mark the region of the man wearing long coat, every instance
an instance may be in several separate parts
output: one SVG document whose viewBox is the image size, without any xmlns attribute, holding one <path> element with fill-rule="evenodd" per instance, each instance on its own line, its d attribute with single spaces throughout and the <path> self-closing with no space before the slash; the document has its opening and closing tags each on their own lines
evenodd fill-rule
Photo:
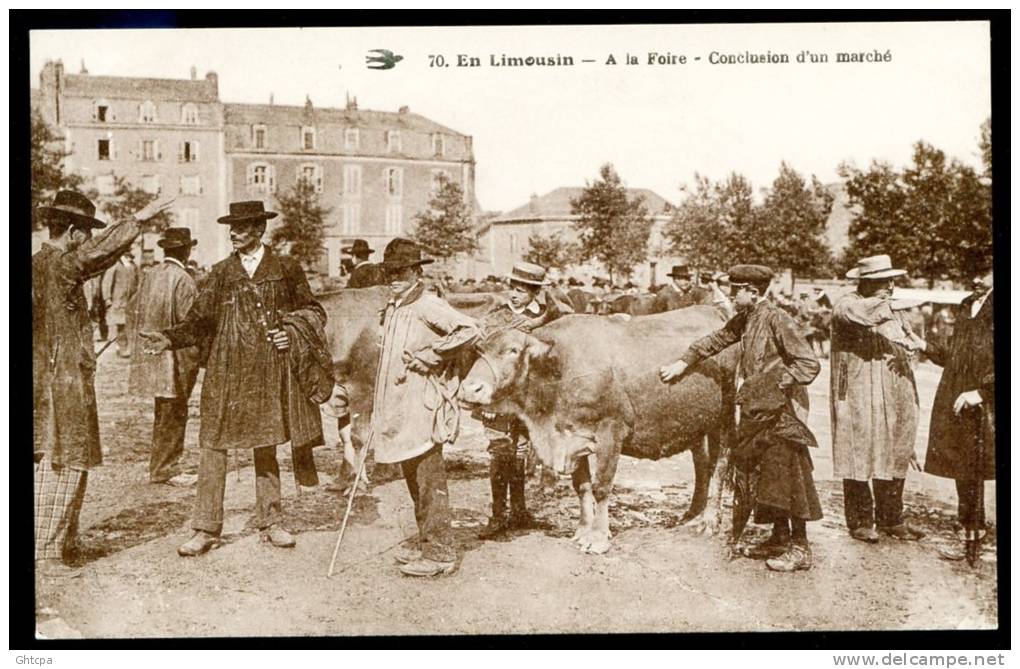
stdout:
<svg viewBox="0 0 1020 669">
<path fill-rule="evenodd" d="M 870 543 L 879 541 L 879 531 L 902 540 L 916 540 L 922 534 L 903 522 L 902 494 L 908 468 L 914 459 L 918 414 L 918 398 L 907 344 L 908 332 L 892 310 L 892 278 L 906 274 L 903 270 L 894 269 L 888 256 L 863 258 L 846 276 L 859 281 L 857 289 L 839 299 L 834 306 L 831 323 L 831 375 L 830 398 L 834 476 L 843 480 L 845 522 L 853 538 Z"/>
<path fill-rule="evenodd" d="M 983 532 L 985 514 L 980 492 L 985 480 L 995 480 L 995 386 L 994 309 L 992 290 L 992 277 L 989 272 L 980 287 L 963 301 L 953 334 L 946 344 L 933 340 L 921 344 L 930 360 L 944 368 L 934 400 L 925 465 L 925 473 L 955 480 L 958 496 L 958 519 L 961 529 L 976 529 Z"/>
<path fill-rule="evenodd" d="M 195 507 L 191 524 L 196 534 L 178 549 L 180 556 L 197 556 L 218 544 L 222 526 L 228 450 L 253 449 L 255 476 L 255 522 L 264 540 L 278 547 L 294 547 L 294 537 L 281 526 L 281 491 L 276 446 L 290 441 L 295 451 L 323 444 L 319 406 L 310 400 L 295 380 L 288 351 L 291 342 L 282 322 L 294 312 L 305 312 L 324 324 L 327 315 L 312 295 L 303 270 L 294 259 L 278 255 L 260 242 L 268 220 L 277 213 L 265 211 L 262 201 L 230 203 L 230 214 L 217 220 L 230 226 L 230 236 L 236 252 L 213 266 L 184 321 L 161 332 L 140 332 L 140 336 L 149 354 L 195 346 L 208 339 L 209 350 L 201 396 L 199 444 L 201 451 Z"/>
<path fill-rule="evenodd" d="M 696 305 L 713 304 L 713 296 L 709 290 L 693 285 L 691 272 L 687 265 L 675 265 L 667 276 L 670 277 L 670 283 L 660 288 L 656 294 L 654 313 L 670 311 Z"/>
<path fill-rule="evenodd" d="M 149 466 L 149 482 L 182 485 L 193 483 L 193 479 L 178 475 L 177 463 L 183 454 L 188 411 L 188 401 L 197 378 L 199 363 L 197 347 L 189 347 L 163 353 L 155 357 L 143 353 L 140 346 L 135 343 L 131 346 L 132 356 L 129 386 L 133 396 L 154 397 L 154 419 Z M 161 331 L 183 322 L 197 294 L 196 284 L 184 265 L 197 240 L 192 240 L 189 228 L 167 228 L 158 244 L 164 251 L 164 261 L 142 276 L 134 309 L 132 337 L 136 331 Z"/>
<path fill-rule="evenodd" d="M 108 298 L 107 309 L 106 313 L 109 325 L 114 326 L 117 343 L 117 352 L 120 357 L 130 357 L 129 337 L 127 332 L 128 314 L 136 294 L 138 287 L 141 273 L 129 251 L 122 255 L 119 261 L 105 274 L 104 281 L 109 282 L 103 288 L 103 293 Z"/>
<path fill-rule="evenodd" d="M 92 324 L 87 310 L 84 283 L 110 266 L 129 249 L 141 230 L 142 223 L 167 208 L 172 200 L 150 204 L 132 218 L 114 225 L 93 237 L 92 230 L 105 228 L 106 224 L 95 218 L 95 207 L 84 195 L 71 191 L 59 191 L 52 206 L 42 208 L 48 223 L 50 238 L 32 258 L 32 309 L 35 476 L 35 558 L 42 572 L 59 577 L 76 575 L 62 564 L 73 552 L 89 471 L 101 464 L 102 458 L 94 381 L 96 362 Z"/>
<path fill-rule="evenodd" d="M 432 576 L 453 571 L 456 557 L 451 535 L 450 508 L 442 448 L 456 439 L 460 420 L 460 406 L 456 395 L 460 384 L 455 356 L 478 338 L 479 330 L 473 319 L 459 312 L 435 294 L 427 290 L 422 279 L 422 266 L 433 261 L 423 257 L 420 246 L 411 240 L 396 238 L 385 247 L 383 265 L 389 278 L 393 295 L 383 313 L 383 340 L 372 415 L 373 444 L 376 463 L 399 463 L 413 502 L 418 526 L 418 550 L 407 545 L 398 556 L 402 573 L 412 576 Z"/>
</svg>

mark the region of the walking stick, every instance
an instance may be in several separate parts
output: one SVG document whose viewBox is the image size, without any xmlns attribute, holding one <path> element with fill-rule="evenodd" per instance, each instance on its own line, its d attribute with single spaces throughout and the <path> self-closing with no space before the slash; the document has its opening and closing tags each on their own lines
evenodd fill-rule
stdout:
<svg viewBox="0 0 1020 669">
<path fill-rule="evenodd" d="M 974 517 L 966 529 L 965 552 L 967 562 L 972 568 L 976 565 L 981 552 L 981 534 L 979 525 L 984 525 L 979 522 L 984 509 L 984 475 L 983 465 L 985 444 L 984 435 L 984 409 L 980 406 L 976 406 L 974 411 L 976 426 L 975 442 L 976 446 L 976 475 L 977 482 L 974 497 L 974 507 L 973 511 Z"/>
<path fill-rule="evenodd" d="M 99 351 L 95 356 L 97 360 L 111 345 L 118 340 L 115 338 L 107 341 L 107 342 Z"/>
<path fill-rule="evenodd" d="M 327 578 L 331 578 L 333 574 L 335 565 L 348 522 L 353 506 L 353 502 L 363 475 L 367 460 L 368 452 L 374 434 L 374 430 L 369 438 L 361 456 L 358 470 L 355 479 L 352 483 L 346 509 L 335 545 L 331 560 L 327 574 Z"/>
</svg>

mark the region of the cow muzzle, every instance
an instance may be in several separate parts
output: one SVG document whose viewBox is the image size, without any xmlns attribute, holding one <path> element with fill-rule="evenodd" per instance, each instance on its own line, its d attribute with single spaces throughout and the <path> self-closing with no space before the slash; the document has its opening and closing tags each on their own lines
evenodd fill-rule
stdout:
<svg viewBox="0 0 1020 669">
<path fill-rule="evenodd" d="M 459 399 L 463 402 L 472 405 L 487 405 L 492 402 L 493 390 L 492 386 L 488 383 L 468 376 L 462 383 L 459 394 Z"/>
</svg>

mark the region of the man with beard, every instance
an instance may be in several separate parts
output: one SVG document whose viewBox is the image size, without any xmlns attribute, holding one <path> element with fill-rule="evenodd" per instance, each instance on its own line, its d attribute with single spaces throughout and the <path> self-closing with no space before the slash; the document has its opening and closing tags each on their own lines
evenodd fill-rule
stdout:
<svg viewBox="0 0 1020 669">
<path fill-rule="evenodd" d="M 201 394 L 199 443 L 201 452 L 191 539 L 178 548 L 179 556 L 197 556 L 219 544 L 229 449 L 252 449 L 255 474 L 255 522 L 263 540 L 281 548 L 294 547 L 295 537 L 282 526 L 280 472 L 276 454 L 277 445 L 291 441 L 295 472 L 299 485 L 314 485 L 318 482 L 310 449 L 323 443 L 319 406 L 306 395 L 294 371 L 296 364 L 289 352 L 293 345 L 285 323 L 298 317 L 321 330 L 326 321 L 325 312 L 312 295 L 305 274 L 296 260 L 279 255 L 261 242 L 268 221 L 278 214 L 265 210 L 262 201 L 231 202 L 230 213 L 217 221 L 230 226 L 230 238 L 235 252 L 212 268 L 184 321 L 160 332 L 140 332 L 140 341 L 150 355 L 208 343 L 209 351 Z M 299 471 L 311 466 L 310 480 L 302 480 Z"/>
<path fill-rule="evenodd" d="M 107 226 L 95 217 L 96 206 L 83 195 L 73 191 L 59 191 L 52 205 L 42 208 L 50 238 L 32 258 L 32 310 L 34 430 L 35 438 L 35 558 L 41 574 L 58 577 L 73 577 L 79 573 L 63 564 L 74 552 L 78 521 L 90 471 L 102 462 L 94 379 L 96 364 L 92 325 L 86 305 L 83 283 L 112 266 L 130 248 L 141 231 L 143 223 L 169 207 L 173 200 L 152 202 L 132 217 L 94 236 L 93 231 Z"/>
<path fill-rule="evenodd" d="M 738 435 L 739 443 L 733 458 L 738 469 L 754 480 L 755 522 L 774 525 L 770 538 L 744 551 L 746 556 L 765 560 L 769 569 L 783 573 L 811 569 L 812 557 L 806 533 L 806 521 L 819 519 L 823 516 L 811 473 L 813 468 L 808 448 L 818 446 L 807 425 L 808 407 L 807 387 L 820 372 L 820 365 L 792 318 L 766 297 L 773 275 L 771 268 L 758 265 L 738 265 L 728 270 L 736 315 L 717 331 L 694 342 L 678 362 L 660 368 L 660 378 L 665 384 L 678 378 L 689 368 L 739 342 L 742 346 L 740 373 L 746 381 L 736 400 L 743 407 Z"/>
<path fill-rule="evenodd" d="M 902 496 L 907 471 L 914 459 L 918 414 L 918 400 L 909 352 L 918 348 L 908 337 L 909 332 L 891 309 L 893 278 L 907 274 L 904 270 L 894 269 L 887 254 L 862 259 L 845 276 L 858 281 L 857 289 L 841 297 L 834 306 L 831 323 L 831 374 L 830 397 L 834 477 L 843 480 L 844 509 L 847 528 L 854 539 L 870 543 L 879 542 L 879 532 L 899 540 L 910 541 L 920 539 L 924 534 L 904 522 Z"/>
</svg>

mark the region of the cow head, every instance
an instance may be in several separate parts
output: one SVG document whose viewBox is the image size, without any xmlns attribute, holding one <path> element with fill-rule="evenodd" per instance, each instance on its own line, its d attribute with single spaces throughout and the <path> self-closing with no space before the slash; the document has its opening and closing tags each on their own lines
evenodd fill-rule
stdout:
<svg viewBox="0 0 1020 669">
<path fill-rule="evenodd" d="M 552 351 L 552 345 L 544 342 L 531 335 L 516 329 L 507 329 L 490 333 L 476 345 L 477 357 L 470 371 L 461 384 L 460 398 L 466 403 L 483 406 L 496 413 L 514 413 L 523 410 L 529 381 L 539 377 L 550 381 L 555 374 L 555 358 Z"/>
</svg>

